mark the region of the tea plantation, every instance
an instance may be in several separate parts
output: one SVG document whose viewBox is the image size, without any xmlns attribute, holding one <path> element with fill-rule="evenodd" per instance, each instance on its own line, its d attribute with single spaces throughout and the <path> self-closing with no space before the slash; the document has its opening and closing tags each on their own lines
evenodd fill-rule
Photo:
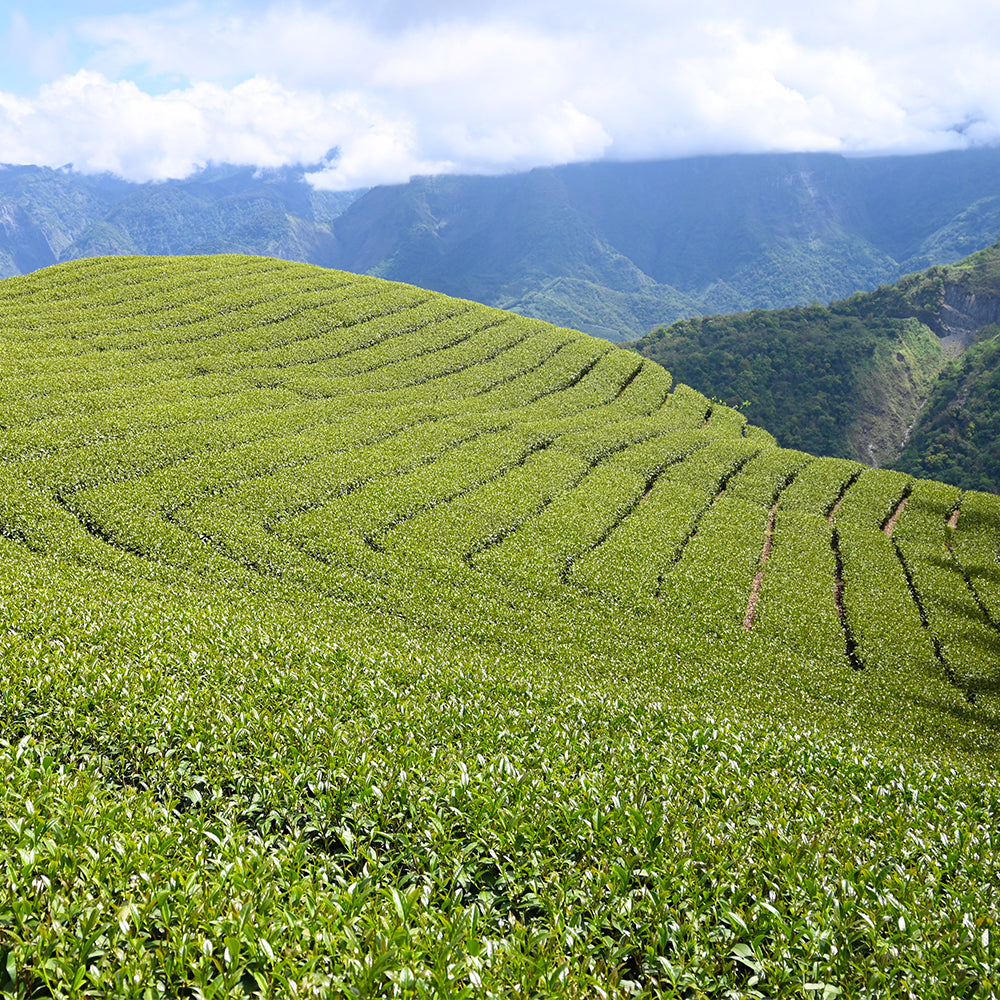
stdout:
<svg viewBox="0 0 1000 1000">
<path fill-rule="evenodd" d="M 404 285 L 260 257 L 92 258 L 0 282 L 0 811 L 0 995 L 12 997 L 363 997 L 980 998 L 1000 994 L 1000 498 L 789 450 L 639 356 L 582 334 Z"/>
</svg>

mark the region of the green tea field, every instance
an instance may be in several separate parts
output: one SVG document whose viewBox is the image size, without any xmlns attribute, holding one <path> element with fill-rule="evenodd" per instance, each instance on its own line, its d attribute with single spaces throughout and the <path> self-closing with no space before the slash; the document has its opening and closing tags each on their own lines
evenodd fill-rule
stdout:
<svg viewBox="0 0 1000 1000">
<path fill-rule="evenodd" d="M 739 413 L 678 384 L 655 362 L 580 333 L 405 285 L 265 257 L 89 258 L 0 282 L 0 997 L 158 998 L 344 997 L 987 998 L 1000 995 L 1000 497 L 780 448 Z"/>
</svg>

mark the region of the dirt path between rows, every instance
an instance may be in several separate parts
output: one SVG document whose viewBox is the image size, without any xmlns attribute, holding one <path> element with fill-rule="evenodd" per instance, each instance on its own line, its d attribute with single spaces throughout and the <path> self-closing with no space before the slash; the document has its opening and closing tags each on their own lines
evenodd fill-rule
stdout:
<svg viewBox="0 0 1000 1000">
<path fill-rule="evenodd" d="M 960 515 L 960 508 L 956 507 L 947 521 L 947 526 L 950 530 L 946 533 L 945 544 L 946 550 L 951 554 L 952 548 L 952 535 L 957 528 Z"/>
<path fill-rule="evenodd" d="M 905 494 L 901 499 L 885 524 L 883 530 L 887 537 L 892 537 L 895 525 L 906 506 L 909 498 L 909 494 Z"/>
<path fill-rule="evenodd" d="M 828 523 L 832 525 L 840 508 L 844 502 L 848 491 L 846 488 L 831 509 L 830 509 L 827 518 Z"/>
<path fill-rule="evenodd" d="M 760 592 L 762 585 L 765 565 L 772 551 L 776 517 L 779 502 L 776 498 L 770 509 L 763 546 L 759 562 L 759 568 L 754 578 L 743 623 L 744 629 L 749 631 L 754 625 Z"/>
</svg>

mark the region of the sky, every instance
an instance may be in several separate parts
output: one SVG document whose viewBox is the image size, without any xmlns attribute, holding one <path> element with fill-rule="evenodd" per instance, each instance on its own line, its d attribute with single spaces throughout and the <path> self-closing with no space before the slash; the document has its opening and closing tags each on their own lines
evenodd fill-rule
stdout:
<svg viewBox="0 0 1000 1000">
<path fill-rule="evenodd" d="M 826 151 L 851 155 L 916 153 L 1000 143 L 1000 3 L 994 0 L 813 0 L 548 0 L 180 0 L 48 0 L 44 3 L 0 2 L 0 163 L 36 164 L 112 173 L 140 182 L 184 177 L 214 162 L 262 166 L 302 165 L 317 188 L 351 190 L 437 173 L 500 173 L 579 161 L 656 159 L 731 152 Z"/>
</svg>

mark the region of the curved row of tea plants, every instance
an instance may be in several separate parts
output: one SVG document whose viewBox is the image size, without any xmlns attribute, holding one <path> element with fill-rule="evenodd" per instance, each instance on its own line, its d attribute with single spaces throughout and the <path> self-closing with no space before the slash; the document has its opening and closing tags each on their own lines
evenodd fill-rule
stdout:
<svg viewBox="0 0 1000 1000">
<path fill-rule="evenodd" d="M 788 450 L 649 362 L 590 337 L 403 285 L 262 258 L 86 259 L 0 284 L 0 653 L 5 667 L 0 712 L 0 995 L 96 997 L 401 996 L 990 997 L 1000 989 L 997 915 L 1000 686 L 1000 499 Z"/>
</svg>

